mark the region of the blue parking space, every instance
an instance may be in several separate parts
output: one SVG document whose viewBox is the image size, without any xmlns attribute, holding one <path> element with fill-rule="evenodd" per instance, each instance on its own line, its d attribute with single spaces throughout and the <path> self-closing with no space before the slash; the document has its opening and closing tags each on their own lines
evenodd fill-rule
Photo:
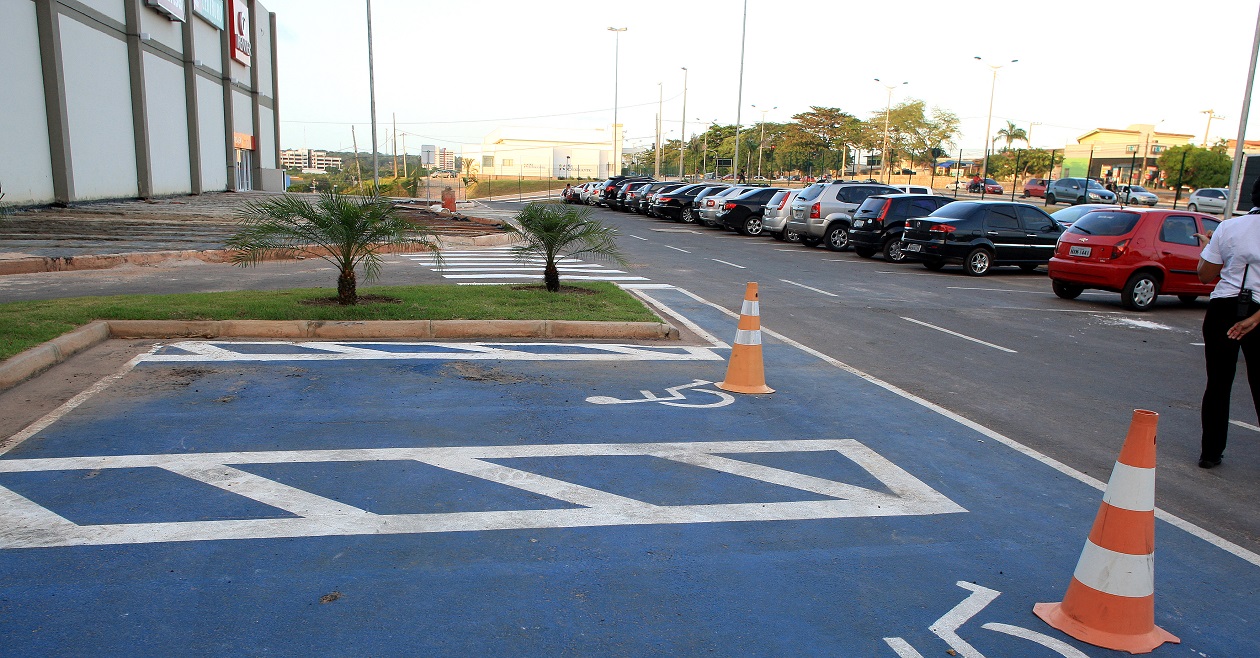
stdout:
<svg viewBox="0 0 1260 658">
<path fill-rule="evenodd" d="M 0 630 L 7 655 L 335 653 L 363 655 L 689 655 L 982 656 L 1118 656 L 1070 639 L 1033 616 L 1033 603 L 1062 600 L 1103 493 L 934 410 L 768 335 L 763 344 L 770 395 L 736 397 L 713 387 L 725 373 L 726 346 L 678 348 L 591 345 L 180 343 L 155 351 L 124 377 L 0 458 Z M 1156 529 L 1156 623 L 1183 640 L 1156 650 L 1170 656 L 1259 656 L 1260 565 L 1161 521 Z M 650 294 L 724 341 L 736 333 L 733 318 L 679 291 L 653 290 Z"/>
</svg>

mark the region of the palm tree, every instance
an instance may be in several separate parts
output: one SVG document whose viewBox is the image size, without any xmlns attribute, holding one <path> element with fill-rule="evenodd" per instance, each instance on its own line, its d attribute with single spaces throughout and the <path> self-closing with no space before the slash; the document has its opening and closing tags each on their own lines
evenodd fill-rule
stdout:
<svg viewBox="0 0 1260 658">
<path fill-rule="evenodd" d="M 1000 140 L 1004 140 L 1006 144 L 1006 149 L 1009 150 L 1013 142 L 1018 141 L 1024 141 L 1027 145 L 1028 141 L 1027 133 L 1024 129 L 1016 127 L 1014 123 L 1008 120 L 1006 127 L 999 130 L 993 140 L 995 143 Z"/>
<path fill-rule="evenodd" d="M 241 266 L 257 265 L 267 254 L 302 255 L 324 259 L 338 268 L 338 302 L 343 305 L 357 304 L 356 267 L 362 267 L 366 280 L 371 281 L 379 276 L 382 261 L 380 251 L 387 246 L 405 246 L 433 251 L 441 258 L 433 235 L 428 229 L 415 226 L 399 217 L 392 202 L 378 195 L 354 197 L 325 191 L 315 203 L 301 196 L 287 194 L 276 198 L 248 203 L 238 211 L 242 228 L 225 243 L 230 249 L 234 249 L 233 262 Z"/>
<path fill-rule="evenodd" d="M 515 246 L 512 251 L 518 259 L 536 257 L 545 260 L 544 283 L 549 292 L 559 292 L 560 284 L 557 261 L 563 258 L 586 254 L 598 259 L 609 259 L 624 265 L 627 261 L 616 245 L 617 230 L 590 218 L 591 210 L 584 208 L 546 204 L 530 203 L 514 217 L 521 227 L 509 229 L 520 234 L 524 240 L 524 244 Z"/>
</svg>

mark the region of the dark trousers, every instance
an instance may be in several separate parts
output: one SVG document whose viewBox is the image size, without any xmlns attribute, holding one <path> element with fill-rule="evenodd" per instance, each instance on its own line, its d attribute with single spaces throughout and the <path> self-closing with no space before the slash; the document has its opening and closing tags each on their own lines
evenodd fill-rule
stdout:
<svg viewBox="0 0 1260 658">
<path fill-rule="evenodd" d="M 1247 366 L 1247 374 L 1253 401 L 1260 418 L 1260 328 L 1249 333 L 1239 341 L 1228 338 L 1225 332 L 1238 321 L 1237 298 L 1211 299 L 1203 323 L 1204 352 L 1206 361 L 1207 383 L 1201 406 L 1202 440 L 1201 459 L 1215 460 L 1220 458 L 1225 448 L 1229 421 L 1230 399 L 1240 348 L 1243 353 Z M 1253 303 L 1251 310 L 1257 308 Z"/>
</svg>

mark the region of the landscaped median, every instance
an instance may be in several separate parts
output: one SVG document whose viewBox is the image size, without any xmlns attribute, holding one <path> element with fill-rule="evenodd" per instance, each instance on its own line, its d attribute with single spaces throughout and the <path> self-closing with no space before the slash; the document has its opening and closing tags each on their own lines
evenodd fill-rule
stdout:
<svg viewBox="0 0 1260 658">
<path fill-rule="evenodd" d="M 76 298 L 0 304 L 0 390 L 8 388 L 108 338 L 255 338 L 308 340 L 358 340 L 577 339 L 629 340 L 678 339 L 678 332 L 631 295 L 610 283 L 567 284 L 560 293 L 551 293 L 538 286 L 421 286 L 365 288 L 357 306 L 338 306 L 329 288 Z"/>
</svg>

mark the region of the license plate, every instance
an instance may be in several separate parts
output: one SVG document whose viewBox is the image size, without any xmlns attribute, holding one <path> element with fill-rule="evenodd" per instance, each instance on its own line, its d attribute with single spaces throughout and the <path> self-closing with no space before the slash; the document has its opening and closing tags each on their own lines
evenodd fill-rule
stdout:
<svg viewBox="0 0 1260 658">
<path fill-rule="evenodd" d="M 1069 250 L 1069 255 L 1073 256 L 1088 257 L 1092 254 L 1092 247 L 1076 246 L 1071 246 Z"/>
<path fill-rule="evenodd" d="M 922 245 L 915 243 L 908 243 L 903 245 L 903 251 L 914 252 L 921 252 L 922 248 Z"/>
</svg>

